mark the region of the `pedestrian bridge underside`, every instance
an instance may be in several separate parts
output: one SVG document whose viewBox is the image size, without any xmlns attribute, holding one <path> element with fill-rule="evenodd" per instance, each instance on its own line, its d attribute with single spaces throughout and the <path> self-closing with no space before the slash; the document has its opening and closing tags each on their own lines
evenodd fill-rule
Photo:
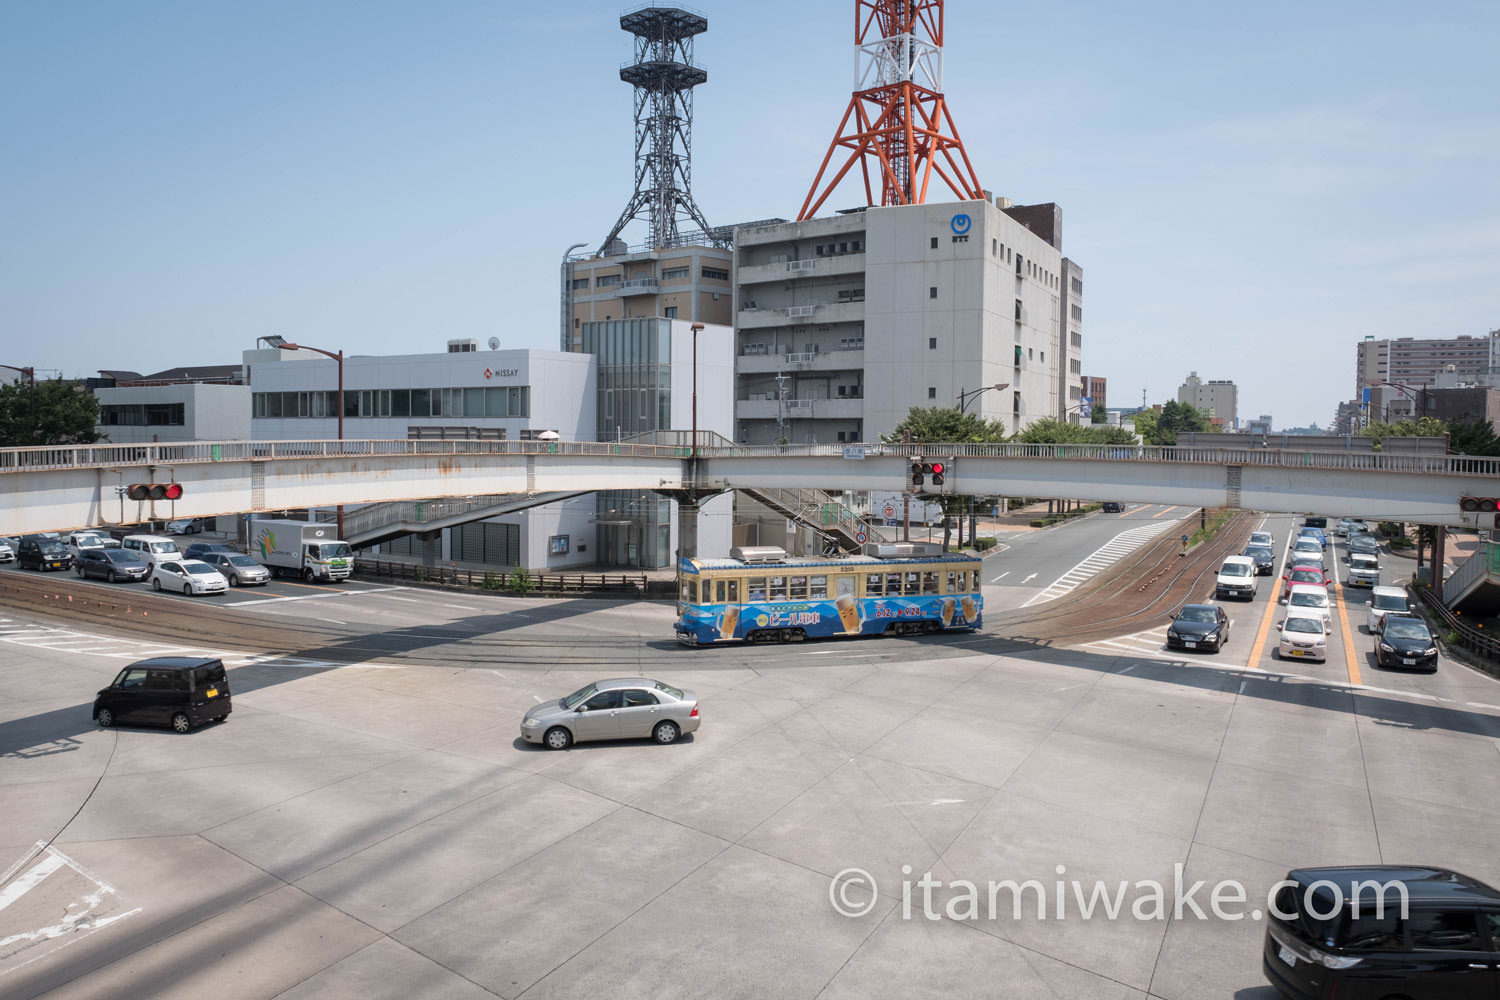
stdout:
<svg viewBox="0 0 1500 1000">
<path fill-rule="evenodd" d="M 913 457 L 945 462 L 945 482 L 925 494 L 1061 498 L 1236 508 L 1274 512 L 1320 512 L 1370 519 L 1475 527 L 1477 515 L 1459 513 L 1459 496 L 1500 494 L 1500 459 L 1360 452 L 1185 447 L 1135 448 L 1089 445 L 917 445 L 702 447 L 695 462 L 685 446 L 577 442 L 386 441 L 237 442 L 136 445 L 99 445 L 0 450 L 0 475 L 4 496 L 0 535 L 166 519 L 474 495 L 570 493 L 600 490 L 720 490 L 742 488 L 794 488 L 895 492 L 909 489 Z M 123 493 L 131 483 L 182 483 L 184 495 L 177 501 L 131 501 Z"/>
</svg>

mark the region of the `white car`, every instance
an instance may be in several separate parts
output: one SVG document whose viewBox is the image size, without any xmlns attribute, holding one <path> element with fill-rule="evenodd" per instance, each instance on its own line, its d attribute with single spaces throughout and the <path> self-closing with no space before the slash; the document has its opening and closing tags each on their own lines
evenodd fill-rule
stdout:
<svg viewBox="0 0 1500 1000">
<path fill-rule="evenodd" d="M 1265 531 L 1255 531 L 1251 533 L 1249 545 L 1261 545 L 1274 546 L 1274 540 L 1271 532 Z"/>
<path fill-rule="evenodd" d="M 1287 615 L 1301 614 L 1318 616 L 1331 627 L 1331 604 L 1326 588 L 1308 584 L 1295 584 L 1291 588 L 1287 603 Z"/>
<path fill-rule="evenodd" d="M 1404 588 L 1387 586 L 1377 586 L 1372 588 L 1372 593 L 1368 616 L 1368 629 L 1371 634 L 1379 633 L 1383 628 L 1385 616 L 1389 613 L 1405 614 L 1411 609 Z"/>
<path fill-rule="evenodd" d="M 1314 562 L 1326 568 L 1324 547 L 1315 538 L 1304 536 L 1293 542 L 1290 552 L 1289 562 L 1294 563 L 1300 561 Z"/>
<path fill-rule="evenodd" d="M 1231 555 L 1224 560 L 1216 580 L 1215 597 L 1222 599 L 1228 597 L 1242 597 L 1248 600 L 1254 600 L 1257 592 L 1254 561 L 1248 557 L 1240 555 Z"/>
<path fill-rule="evenodd" d="M 1283 659 L 1311 659 L 1323 662 L 1327 657 L 1327 637 L 1331 629 L 1327 620 L 1321 616 L 1289 609 L 1287 616 L 1277 627 L 1281 635 L 1277 649 L 1278 656 Z"/>
<path fill-rule="evenodd" d="M 201 533 L 203 529 L 202 520 L 197 518 L 187 518 L 170 521 L 165 527 L 167 533 L 173 535 L 183 535 Z"/>
<path fill-rule="evenodd" d="M 16 549 L 9 539 L 0 538 L 0 562 L 7 562 L 15 560 L 16 556 Z"/>
<path fill-rule="evenodd" d="M 228 583 L 225 577 L 211 566 L 198 560 L 184 560 L 176 561 L 164 560 L 154 564 L 149 578 L 152 586 L 157 591 L 168 590 L 177 591 L 189 596 L 204 594 L 223 593 L 228 590 Z"/>
</svg>

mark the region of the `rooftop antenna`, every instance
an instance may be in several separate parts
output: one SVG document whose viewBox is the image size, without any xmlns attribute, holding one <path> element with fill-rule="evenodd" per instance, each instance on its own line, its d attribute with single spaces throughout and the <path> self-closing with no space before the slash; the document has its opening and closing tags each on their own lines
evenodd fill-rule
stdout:
<svg viewBox="0 0 1500 1000">
<path fill-rule="evenodd" d="M 797 219 L 810 219 L 857 162 L 861 165 L 867 205 L 923 204 L 934 172 L 962 200 L 977 200 L 986 197 L 950 115 L 943 91 L 944 0 L 855 0 L 855 46 L 856 66 L 854 93 Z M 820 190 L 836 150 L 850 151 L 842 164 Z M 881 186 L 880 202 L 876 202 L 871 174 L 872 160 Z"/>
<path fill-rule="evenodd" d="M 651 249 L 678 245 L 678 218 L 694 221 L 705 233 L 711 230 L 690 192 L 693 88 L 707 81 L 706 70 L 693 64 L 693 37 L 707 30 L 706 16 L 674 7 L 646 7 L 621 16 L 620 28 L 635 35 L 635 62 L 620 69 L 620 78 L 634 87 L 635 131 L 635 191 L 617 222 L 599 247 L 603 254 L 628 223 L 639 217 L 649 220 Z"/>
</svg>

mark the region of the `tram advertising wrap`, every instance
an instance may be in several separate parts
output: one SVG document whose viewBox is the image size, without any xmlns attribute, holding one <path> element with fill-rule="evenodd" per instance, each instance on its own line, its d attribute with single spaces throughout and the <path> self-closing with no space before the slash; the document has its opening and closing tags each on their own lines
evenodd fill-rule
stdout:
<svg viewBox="0 0 1500 1000">
<path fill-rule="evenodd" d="M 693 646 L 730 642 L 784 642 L 813 638 L 885 635 L 980 628 L 982 616 L 979 558 L 968 554 L 884 558 L 857 556 L 831 561 L 787 559 L 773 562 L 744 562 L 736 559 L 680 560 L 678 620 L 674 626 L 678 639 Z"/>
</svg>

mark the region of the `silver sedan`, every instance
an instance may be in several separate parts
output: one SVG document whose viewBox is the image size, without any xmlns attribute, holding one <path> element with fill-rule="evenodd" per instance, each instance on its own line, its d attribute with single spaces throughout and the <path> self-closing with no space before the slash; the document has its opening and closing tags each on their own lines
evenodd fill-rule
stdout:
<svg viewBox="0 0 1500 1000">
<path fill-rule="evenodd" d="M 211 552 L 201 555 L 201 560 L 211 565 L 226 578 L 231 586 L 250 585 L 266 585 L 270 579 L 270 572 L 266 567 L 244 554 L 219 552 Z"/>
<path fill-rule="evenodd" d="M 695 694 L 649 678 L 634 677 L 596 681 L 560 699 L 539 704 L 527 711 L 521 726 L 521 736 L 527 742 L 544 744 L 551 749 L 562 750 L 575 742 L 632 738 L 650 738 L 661 744 L 674 743 L 681 735 L 697 731 L 700 722 L 699 703 Z"/>
</svg>

